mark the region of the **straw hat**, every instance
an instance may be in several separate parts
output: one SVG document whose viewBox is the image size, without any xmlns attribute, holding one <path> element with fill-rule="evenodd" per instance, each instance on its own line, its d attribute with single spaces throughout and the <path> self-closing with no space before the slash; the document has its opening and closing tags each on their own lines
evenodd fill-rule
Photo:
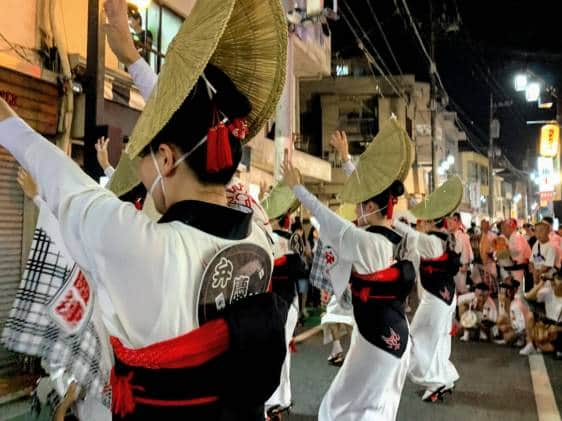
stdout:
<svg viewBox="0 0 562 421">
<path fill-rule="evenodd" d="M 249 141 L 261 128 L 274 111 L 284 86 L 287 42 L 287 30 L 284 10 L 279 0 L 198 0 L 168 49 L 166 60 L 154 89 L 132 133 L 126 150 L 110 183 L 110 189 L 120 196 L 139 183 L 135 164 L 130 162 L 148 145 L 166 124 L 188 96 L 208 63 L 214 64 L 230 77 L 239 91 L 248 98 L 252 106 L 252 111 L 246 119 L 249 131 L 244 141 Z"/>
<path fill-rule="evenodd" d="M 462 181 L 459 176 L 455 175 L 450 178 L 421 202 L 409 210 L 416 218 L 427 221 L 439 219 L 450 214 L 458 208 L 462 200 L 463 194 L 463 186 Z"/>
<path fill-rule="evenodd" d="M 282 181 L 275 186 L 273 188 L 265 199 L 261 203 L 261 204 L 270 220 L 278 218 L 286 214 L 287 212 L 296 210 L 299 205 L 299 201 L 293 193 L 291 188 Z"/>
<path fill-rule="evenodd" d="M 413 162 L 415 153 L 412 142 L 405 130 L 401 127 L 395 119 L 390 119 L 384 127 L 378 133 L 360 158 L 355 171 L 347 180 L 339 196 L 343 202 L 355 204 L 363 202 L 381 193 L 389 187 L 395 180 L 404 181 L 407 176 Z"/>
</svg>

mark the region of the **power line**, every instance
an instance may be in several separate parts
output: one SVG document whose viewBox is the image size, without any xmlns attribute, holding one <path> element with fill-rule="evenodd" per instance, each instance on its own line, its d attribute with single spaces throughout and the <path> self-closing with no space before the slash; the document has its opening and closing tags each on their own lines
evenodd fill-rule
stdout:
<svg viewBox="0 0 562 421">
<path fill-rule="evenodd" d="M 381 68 L 375 60 L 370 53 L 366 54 L 367 60 L 375 65 L 380 74 L 384 77 L 396 94 L 404 99 L 408 104 L 408 102 L 401 93 L 399 88 L 400 86 L 393 77 L 388 67 L 384 61 L 376 48 L 373 44 L 356 16 L 350 6 L 347 3 L 346 6 L 351 16 L 354 20 L 359 30 L 362 32 L 363 36 L 370 45 L 373 50 L 377 56 L 378 59 L 381 63 L 385 70 L 381 69 Z M 353 28 L 348 20 L 346 20 L 350 28 L 358 40 L 360 38 Z M 363 44 L 359 45 L 360 50 Z M 389 74 L 387 78 L 385 72 Z"/>
<path fill-rule="evenodd" d="M 374 58 L 365 47 L 360 38 L 348 19 L 345 14 L 342 14 L 342 17 L 349 27 L 355 37 L 359 47 L 364 54 L 368 62 L 373 65 L 390 86 L 397 95 L 405 100 L 403 96 L 397 89 L 394 85 L 388 78 L 384 72 L 380 67 Z M 377 77 L 370 65 L 369 67 L 376 81 Z M 381 94 L 383 98 L 384 97 L 381 90 Z"/>
<path fill-rule="evenodd" d="M 429 63 L 431 68 L 431 72 L 434 73 L 441 88 L 443 92 L 448 96 L 445 88 L 440 76 L 439 72 L 438 72 L 436 64 L 428 52 L 426 48 L 416 25 L 411 14 L 408 6 L 406 0 L 402 0 L 403 5 L 409 20 L 410 24 L 413 29 L 417 39 L 421 47 L 423 52 Z"/>
<path fill-rule="evenodd" d="M 384 41 L 390 53 L 395 64 L 400 75 L 403 76 L 403 73 L 401 68 L 394 53 L 385 33 L 385 32 L 378 18 L 370 1 L 371 0 L 365 0 L 376 23 L 380 32 L 381 32 Z"/>
<path fill-rule="evenodd" d="M 361 50 L 365 56 L 368 62 L 370 63 L 368 53 L 365 49 L 361 48 L 362 44 L 358 36 L 351 25 L 345 14 L 342 14 L 342 19 L 346 22 L 356 39 L 358 46 Z M 376 84 L 377 81 L 377 77 L 371 65 L 369 65 L 369 69 L 371 72 L 375 81 Z M 380 93 L 382 98 L 384 98 L 384 95 L 380 89 L 379 92 Z"/>
</svg>

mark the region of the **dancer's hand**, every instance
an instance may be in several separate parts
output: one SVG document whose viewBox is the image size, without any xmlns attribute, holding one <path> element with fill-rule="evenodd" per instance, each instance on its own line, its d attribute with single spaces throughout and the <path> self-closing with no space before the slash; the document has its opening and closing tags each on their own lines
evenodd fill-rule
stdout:
<svg viewBox="0 0 562 421">
<path fill-rule="evenodd" d="M 110 166 L 107 147 L 109 143 L 110 139 L 109 138 L 101 137 L 97 142 L 95 146 L 97 153 L 97 159 L 99 164 L 104 171 Z"/>
<path fill-rule="evenodd" d="M 330 144 L 338 151 L 344 163 L 349 160 L 349 149 L 347 137 L 345 131 L 336 130 L 333 134 L 331 138 Z"/>
<path fill-rule="evenodd" d="M 13 110 L 6 102 L 1 96 L 0 99 L 0 121 L 2 121 L 10 117 L 17 116 L 17 115 Z"/>
<path fill-rule="evenodd" d="M 38 190 L 37 185 L 35 181 L 29 173 L 22 168 L 18 169 L 17 181 L 27 198 L 31 199 L 38 195 Z"/>
<path fill-rule="evenodd" d="M 107 22 L 104 26 L 110 48 L 117 57 L 119 61 L 129 66 L 138 60 L 141 57 L 135 47 L 132 36 L 129 29 L 127 2 L 126 0 L 104 0 L 104 6 Z"/>
<path fill-rule="evenodd" d="M 294 167 L 291 162 L 286 160 L 282 165 L 282 169 L 284 177 L 283 181 L 291 188 L 301 183 L 301 176 L 297 168 Z"/>
</svg>

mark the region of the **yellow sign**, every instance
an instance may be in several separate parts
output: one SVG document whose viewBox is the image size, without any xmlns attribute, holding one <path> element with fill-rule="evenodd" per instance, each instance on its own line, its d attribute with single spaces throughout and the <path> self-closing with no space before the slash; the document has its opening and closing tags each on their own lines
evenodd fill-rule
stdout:
<svg viewBox="0 0 562 421">
<path fill-rule="evenodd" d="M 554 157 L 558 155 L 559 146 L 560 130 L 560 126 L 553 124 L 544 125 L 541 129 L 540 146 L 540 155 L 547 157 Z"/>
</svg>

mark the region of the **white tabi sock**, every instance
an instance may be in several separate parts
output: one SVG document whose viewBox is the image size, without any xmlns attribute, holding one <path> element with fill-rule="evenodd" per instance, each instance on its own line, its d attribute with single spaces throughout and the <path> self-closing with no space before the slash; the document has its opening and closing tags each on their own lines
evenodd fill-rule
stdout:
<svg viewBox="0 0 562 421">
<path fill-rule="evenodd" d="M 342 352 L 343 352 L 342 346 L 341 345 L 340 340 L 334 340 L 333 342 L 331 356 L 334 356 Z"/>
</svg>

